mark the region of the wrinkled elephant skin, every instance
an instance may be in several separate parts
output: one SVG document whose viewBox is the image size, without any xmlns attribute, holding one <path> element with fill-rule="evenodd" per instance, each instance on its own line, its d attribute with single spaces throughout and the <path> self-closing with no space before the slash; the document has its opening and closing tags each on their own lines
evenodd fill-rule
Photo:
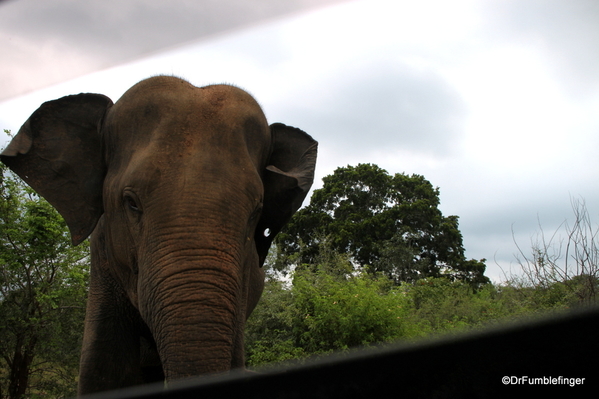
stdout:
<svg viewBox="0 0 599 399">
<path fill-rule="evenodd" d="M 79 94 L 44 103 L 33 113 L 1 155 L 1 159 L 61 213 L 69 227 L 75 245 L 91 235 L 91 276 L 81 360 L 79 392 L 83 394 L 150 382 L 219 373 L 244 366 L 243 328 L 263 289 L 263 264 L 271 242 L 301 204 L 312 184 L 318 144 L 303 131 L 277 123 L 269 126 L 258 104 L 249 94 L 233 86 L 219 85 L 198 88 L 179 78 L 160 76 L 144 80 L 129 89 L 116 103 L 100 94 Z"/>
</svg>

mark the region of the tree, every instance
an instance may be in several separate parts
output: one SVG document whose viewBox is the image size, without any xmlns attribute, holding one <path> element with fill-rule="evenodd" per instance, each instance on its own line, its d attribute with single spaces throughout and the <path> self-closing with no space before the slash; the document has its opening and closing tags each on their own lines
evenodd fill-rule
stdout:
<svg viewBox="0 0 599 399">
<path fill-rule="evenodd" d="M 75 390 L 88 280 L 88 245 L 71 246 L 68 230 L 62 218 L 46 201 L 36 196 L 34 192 L 2 165 L 1 170 L 0 194 L 0 398 L 18 399 L 29 393 L 44 396 L 71 396 L 75 394 Z"/>
<path fill-rule="evenodd" d="M 478 285 L 486 283 L 484 260 L 466 260 L 457 216 L 444 217 L 439 209 L 439 189 L 434 187 L 421 175 L 390 174 L 374 164 L 360 164 L 356 166 L 339 167 L 333 174 L 323 178 L 323 188 L 314 191 L 310 204 L 298 212 L 277 238 L 277 244 L 284 255 L 299 253 L 299 264 L 313 264 L 317 256 L 320 242 L 325 238 L 331 241 L 332 248 L 342 253 L 352 253 L 355 264 L 374 273 L 381 272 L 397 282 L 444 276 L 465 281 Z"/>
</svg>

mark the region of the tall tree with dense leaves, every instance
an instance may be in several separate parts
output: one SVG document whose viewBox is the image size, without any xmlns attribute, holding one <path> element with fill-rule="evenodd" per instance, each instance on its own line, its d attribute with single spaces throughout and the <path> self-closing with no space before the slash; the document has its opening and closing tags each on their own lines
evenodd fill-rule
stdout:
<svg viewBox="0 0 599 399">
<path fill-rule="evenodd" d="M 339 167 L 333 174 L 323 178 L 323 188 L 314 191 L 310 204 L 298 212 L 277 239 L 279 250 L 286 255 L 299 253 L 299 264 L 313 264 L 319 249 L 319 243 L 327 239 L 336 251 L 352 253 L 355 263 L 373 272 L 382 272 L 396 281 L 413 281 L 421 278 L 445 276 L 470 282 L 478 285 L 489 281 L 484 275 L 485 267 L 484 260 L 466 260 L 457 216 L 443 216 L 439 208 L 439 189 L 434 187 L 423 176 L 399 174 L 393 175 L 373 164 L 360 164 L 356 166 Z"/>
<path fill-rule="evenodd" d="M 88 275 L 88 245 L 71 246 L 68 230 L 62 218 L 46 201 L 38 197 L 18 178 L 2 165 L 0 188 L 0 398 L 15 399 L 32 395 L 61 397 L 75 395 L 76 380 L 85 307 Z"/>
</svg>

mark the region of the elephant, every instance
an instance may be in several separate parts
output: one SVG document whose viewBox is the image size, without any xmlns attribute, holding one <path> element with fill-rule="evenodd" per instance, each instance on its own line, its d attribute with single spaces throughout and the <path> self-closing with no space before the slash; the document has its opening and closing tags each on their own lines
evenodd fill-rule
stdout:
<svg viewBox="0 0 599 399">
<path fill-rule="evenodd" d="M 169 381 L 194 376 L 226 373 L 234 369 L 244 369 L 244 324 L 260 298 L 264 284 L 263 265 L 272 241 L 303 202 L 313 182 L 318 143 L 302 130 L 279 123 L 269 125 L 261 108 L 250 94 L 232 85 L 197 86 L 174 76 L 155 76 L 136 83 L 115 103 L 102 94 L 82 93 L 43 103 L 27 120 L 0 156 L 2 161 L 59 211 L 67 224 L 74 246 L 90 236 L 90 283 L 80 361 L 79 395 L 159 381 Z"/>
</svg>

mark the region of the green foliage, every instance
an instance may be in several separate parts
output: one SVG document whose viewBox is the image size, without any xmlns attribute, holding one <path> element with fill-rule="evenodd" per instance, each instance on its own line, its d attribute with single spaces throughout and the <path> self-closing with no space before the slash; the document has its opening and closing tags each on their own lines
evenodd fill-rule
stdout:
<svg viewBox="0 0 599 399">
<path fill-rule="evenodd" d="M 266 279 L 265 288 L 261 300 L 251 316 L 251 321 L 246 325 L 245 336 L 247 361 L 249 365 L 258 365 L 304 357 L 303 349 L 295 346 L 292 332 L 294 315 L 292 291 L 286 287 L 284 282 L 272 277 Z"/>
<path fill-rule="evenodd" d="M 0 321 L 0 387 L 2 394 L 9 398 L 32 397 L 58 397 L 75 395 L 75 390 L 88 280 L 88 244 L 72 247 L 68 230 L 62 218 L 46 201 L 36 196 L 34 192 L 2 165 L 0 189 Z"/>
<path fill-rule="evenodd" d="M 294 334 L 297 344 L 308 353 L 326 353 L 337 350 L 346 350 L 353 347 L 364 346 L 374 343 L 387 342 L 404 336 L 403 321 L 405 317 L 405 305 L 403 297 L 384 292 L 388 285 L 388 281 L 375 279 L 367 275 L 351 277 L 347 280 L 340 280 L 326 273 L 304 270 L 294 276 L 295 313 Z"/>
<path fill-rule="evenodd" d="M 331 175 L 325 177 L 323 188 L 314 191 L 310 204 L 295 214 L 291 221 L 276 239 L 283 255 L 299 254 L 299 263 L 315 264 L 318 254 L 319 246 L 323 239 L 329 240 L 333 249 L 343 253 L 351 253 L 353 262 L 375 274 L 381 272 L 397 282 L 412 281 L 420 278 L 446 276 L 480 285 L 486 283 L 484 260 L 466 260 L 457 216 L 444 217 L 439 209 L 439 190 L 422 176 L 400 174 L 390 175 L 378 166 L 369 164 L 360 164 L 356 167 L 350 166 L 339 168 Z"/>
<path fill-rule="evenodd" d="M 418 323 L 423 334 L 441 334 L 484 326 L 495 320 L 507 318 L 511 315 L 502 309 L 503 304 L 495 287 L 491 284 L 485 285 L 482 289 L 475 290 L 468 284 L 461 281 L 452 281 L 445 278 L 428 278 L 419 280 L 413 284 L 405 284 L 401 287 L 410 299 L 410 315 L 412 322 Z"/>
<path fill-rule="evenodd" d="M 403 327 L 406 309 L 405 297 L 394 292 L 387 278 L 377 279 L 369 275 L 350 276 L 346 279 L 320 270 L 316 271 L 305 269 L 294 274 L 292 285 L 287 287 L 281 281 L 269 280 L 262 300 L 248 322 L 246 329 L 246 339 L 248 366 L 255 366 L 271 362 L 329 353 L 354 347 L 386 342 L 411 335 L 410 331 Z"/>
<path fill-rule="evenodd" d="M 335 251 L 326 239 L 321 241 L 316 264 L 299 266 L 285 278 L 279 278 L 269 269 L 269 278 L 261 301 L 248 321 L 246 328 L 247 363 L 249 367 L 262 367 L 267 364 L 319 355 L 361 347 L 398 341 L 410 341 L 422 337 L 459 333 L 468 330 L 482 328 L 510 320 L 532 317 L 550 312 L 563 311 L 578 301 L 567 284 L 559 282 L 540 287 L 522 285 L 513 280 L 498 285 L 488 284 L 476 287 L 465 281 L 443 277 L 429 277 L 398 285 L 384 275 L 348 268 L 349 256 Z M 587 284 L 583 275 L 579 286 L 584 288 Z"/>
</svg>

